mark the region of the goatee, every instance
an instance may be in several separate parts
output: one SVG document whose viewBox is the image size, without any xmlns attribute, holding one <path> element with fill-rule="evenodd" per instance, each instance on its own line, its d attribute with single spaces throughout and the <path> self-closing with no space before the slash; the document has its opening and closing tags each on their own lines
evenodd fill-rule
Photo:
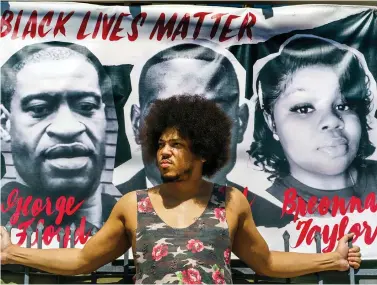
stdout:
<svg viewBox="0 0 377 285">
<path fill-rule="evenodd" d="M 191 176 L 192 170 L 191 168 L 188 168 L 181 173 L 174 176 L 167 176 L 161 175 L 161 179 L 163 183 L 167 183 L 178 182 L 185 180 L 184 178 L 187 176 Z"/>
</svg>

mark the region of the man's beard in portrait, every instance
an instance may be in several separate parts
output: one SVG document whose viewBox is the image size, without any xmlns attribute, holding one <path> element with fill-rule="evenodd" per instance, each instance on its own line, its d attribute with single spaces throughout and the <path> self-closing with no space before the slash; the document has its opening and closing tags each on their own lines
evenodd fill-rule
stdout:
<svg viewBox="0 0 377 285">
<path fill-rule="evenodd" d="M 183 172 L 173 176 L 163 176 L 165 175 L 161 174 L 161 179 L 163 183 L 167 183 L 180 182 L 185 180 L 184 178 L 188 176 L 189 177 L 190 177 L 192 172 L 192 168 L 190 167 L 186 169 Z"/>
</svg>

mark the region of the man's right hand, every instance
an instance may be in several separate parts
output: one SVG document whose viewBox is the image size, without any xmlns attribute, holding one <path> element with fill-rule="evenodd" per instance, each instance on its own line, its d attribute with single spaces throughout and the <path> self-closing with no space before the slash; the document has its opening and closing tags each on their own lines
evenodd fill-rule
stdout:
<svg viewBox="0 0 377 285">
<path fill-rule="evenodd" d="M 8 259 L 7 257 L 8 253 L 7 253 L 9 249 L 12 245 L 11 240 L 9 234 L 5 228 L 4 227 L 0 227 L 0 237 L 1 249 L 0 254 L 1 264 L 3 265 L 8 263 Z"/>
</svg>

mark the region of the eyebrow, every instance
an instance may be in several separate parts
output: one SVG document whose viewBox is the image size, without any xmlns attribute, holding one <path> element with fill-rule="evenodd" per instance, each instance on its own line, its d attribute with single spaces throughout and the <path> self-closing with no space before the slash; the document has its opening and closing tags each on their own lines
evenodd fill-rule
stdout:
<svg viewBox="0 0 377 285">
<path fill-rule="evenodd" d="M 161 139 L 159 139 L 159 143 L 162 142 L 167 142 L 167 141 L 170 142 L 182 142 L 185 140 L 181 139 L 172 139 L 166 140 L 168 141 Z"/>
<path fill-rule="evenodd" d="M 288 97 L 292 94 L 298 92 L 303 92 L 307 91 L 307 89 L 302 87 L 295 87 L 297 88 L 293 88 L 291 91 L 290 89 L 288 93 L 287 90 L 288 89 L 285 89 L 282 95 L 284 96 L 282 97 Z"/>
<path fill-rule="evenodd" d="M 25 105 L 29 103 L 30 101 L 35 100 L 47 100 L 45 101 L 56 99 L 56 97 L 61 97 L 62 93 L 60 92 L 54 92 L 50 93 L 44 92 L 45 93 L 30 94 L 25 97 L 24 96 L 21 100 L 21 105 Z M 87 97 L 91 97 L 95 98 L 98 103 L 101 101 L 101 95 L 97 93 L 93 92 L 72 91 L 71 91 L 63 93 L 67 96 L 68 97 L 73 97 L 76 99 L 81 99 Z"/>
</svg>

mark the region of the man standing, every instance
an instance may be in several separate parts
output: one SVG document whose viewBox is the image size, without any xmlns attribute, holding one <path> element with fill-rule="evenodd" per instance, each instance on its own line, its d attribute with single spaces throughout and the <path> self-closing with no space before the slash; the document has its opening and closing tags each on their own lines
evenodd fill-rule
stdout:
<svg viewBox="0 0 377 285">
<path fill-rule="evenodd" d="M 60 275 L 66 275 L 88 273 L 113 260 L 132 247 L 136 266 L 136 283 L 142 284 L 163 283 L 185 283 L 194 284 L 209 283 L 224 284 L 232 282 L 230 267 L 230 256 L 232 251 L 258 274 L 268 276 L 285 278 L 327 270 L 346 270 L 351 266 L 359 268 L 361 260 L 360 249 L 355 246 L 348 249 L 348 240 L 352 238 L 352 233 L 341 238 L 335 253 L 306 254 L 287 252 L 271 252 L 254 223 L 248 202 L 241 192 L 234 188 L 211 183 L 202 178 L 203 174 L 209 177 L 226 164 L 230 149 L 231 131 L 231 123 L 227 115 L 212 102 L 197 96 L 189 95 L 154 101 L 146 118 L 139 137 L 145 151 L 146 161 L 157 161 L 161 179 L 164 183 L 146 191 L 134 191 L 127 194 L 118 201 L 105 225 L 82 249 L 39 249 L 21 248 L 11 244 L 6 230 L 2 227 L 1 236 L 1 264 L 13 263 L 22 264 Z"/>
<path fill-rule="evenodd" d="M 68 225 L 73 222 L 80 223 L 80 218 L 85 216 L 88 222 L 99 228 L 102 224 L 102 208 L 109 212 L 114 204 L 108 196 L 101 196 L 100 179 L 105 160 L 105 135 L 106 127 L 105 104 L 113 104 L 111 81 L 98 60 L 87 48 L 70 43 L 50 42 L 27 46 L 13 55 L 1 68 L 1 88 L 2 94 L 1 115 L 1 137 L 3 142 L 10 142 L 12 158 L 16 173 L 16 180 L 3 185 L 1 192 L 2 210 L 2 225 L 11 219 L 18 224 L 30 220 L 30 215 L 14 217 L 17 202 L 31 195 L 30 206 L 36 199 L 49 200 L 54 208 L 57 203 L 63 203 L 61 197 L 75 197 L 74 207 L 78 209 L 72 216 L 66 216 L 59 226 Z M 47 225 L 56 223 L 56 214 L 48 215 L 46 210 L 36 217 L 34 225 L 42 218 Z"/>
</svg>

